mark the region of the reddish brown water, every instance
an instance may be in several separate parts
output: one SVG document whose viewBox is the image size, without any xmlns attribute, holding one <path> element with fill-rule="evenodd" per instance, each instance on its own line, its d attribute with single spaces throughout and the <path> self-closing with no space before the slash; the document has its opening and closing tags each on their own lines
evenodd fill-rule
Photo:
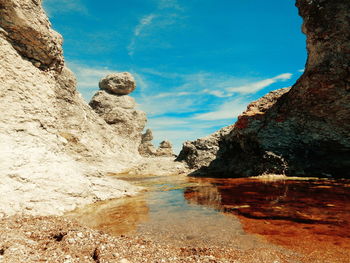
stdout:
<svg viewBox="0 0 350 263">
<path fill-rule="evenodd" d="M 310 260 L 319 260 L 319 262 L 350 262 L 350 180 L 292 180 L 264 181 L 253 179 L 195 179 L 211 185 L 206 187 L 189 187 L 185 190 L 184 195 L 188 202 L 213 207 L 219 211 L 237 216 L 240 220 L 246 232 L 261 235 L 271 242 L 306 255 Z"/>
<path fill-rule="evenodd" d="M 123 234 L 138 235 L 166 244 L 180 246 L 213 247 L 228 247 L 244 251 L 251 249 L 258 249 L 273 251 L 292 257 L 296 256 L 299 260 L 283 261 L 277 262 L 318 262 L 341 263 L 350 262 L 350 180 L 288 180 L 266 181 L 255 179 L 208 179 L 171 176 L 171 177 L 122 178 L 146 187 L 148 191 L 136 197 L 99 203 L 77 210 L 72 215 L 88 226 L 99 229 L 117 235 Z"/>
</svg>

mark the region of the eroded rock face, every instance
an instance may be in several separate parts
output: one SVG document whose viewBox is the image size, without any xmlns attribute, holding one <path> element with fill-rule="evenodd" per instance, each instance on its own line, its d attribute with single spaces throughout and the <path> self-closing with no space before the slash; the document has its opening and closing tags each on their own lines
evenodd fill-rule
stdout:
<svg viewBox="0 0 350 263">
<path fill-rule="evenodd" d="M 167 156 L 169 157 L 174 156 L 174 151 L 173 153 L 172 145 L 170 141 L 169 141 L 166 140 L 161 142 L 159 148 L 157 150 L 156 155 L 159 156 Z"/>
<path fill-rule="evenodd" d="M 194 141 L 186 141 L 183 145 L 182 149 L 178 156 L 176 160 L 179 161 L 185 161 L 190 169 L 198 169 L 202 167 L 207 167 L 217 157 L 217 153 L 219 149 L 219 143 L 223 138 L 226 135 L 233 129 L 233 125 L 231 125 L 219 130 L 211 135 L 198 139 Z"/>
<path fill-rule="evenodd" d="M 230 133 L 245 125 L 248 119 L 253 118 L 258 120 L 261 119 L 266 110 L 273 106 L 281 96 L 290 90 L 290 88 L 284 88 L 269 93 L 258 100 L 251 103 L 247 106 L 247 110 L 239 116 L 236 124 L 225 127 L 210 135 L 196 140 L 192 142 L 188 141 L 183 144 L 183 147 L 177 159 L 179 161 L 185 161 L 191 169 L 197 169 L 207 167 L 216 159 L 219 159 L 222 152 L 221 147 L 225 144 L 225 140 Z"/>
<path fill-rule="evenodd" d="M 175 156 L 173 151 L 171 142 L 166 140 L 161 142 L 159 147 L 156 149 L 153 144 L 152 142 L 153 138 L 153 134 L 151 130 L 149 129 L 148 128 L 144 134 L 142 134 L 142 139 L 141 143 L 139 147 L 139 151 L 142 156 L 149 157 L 173 157 Z"/>
<path fill-rule="evenodd" d="M 110 93 L 104 90 L 100 90 L 94 95 L 89 104 L 96 113 L 105 120 L 105 122 L 113 128 L 115 135 L 121 136 L 128 140 L 130 140 L 132 144 L 134 144 L 133 148 L 137 150 L 140 144 L 141 140 L 141 133 L 145 126 L 147 121 L 147 118 L 145 112 L 135 109 L 136 104 L 134 99 L 132 97 L 124 95 L 118 95 Z M 127 84 L 136 87 L 136 85 L 134 81 L 132 84 Z M 110 74 L 105 79 L 112 75 L 119 75 L 117 74 Z M 131 76 L 130 72 L 126 74 Z"/>
<path fill-rule="evenodd" d="M 29 60 L 37 67 L 44 70 L 53 69 L 60 71 L 63 67 L 64 63 L 62 47 L 62 39 L 61 35 L 51 29 L 51 25 L 47 18 L 47 17 L 41 6 L 41 0 L 0 0 L 0 30 L 2 30 L 3 36 L 11 43 L 13 48 L 17 50 L 22 57 Z"/>
<path fill-rule="evenodd" d="M 232 131 L 219 142 L 219 149 L 216 157 L 207 168 L 204 167 L 198 171 L 209 175 L 230 177 L 251 176 L 267 173 L 284 173 L 288 175 L 305 176 L 321 176 L 350 177 L 350 66 L 350 37 L 349 22 L 350 2 L 341 0 L 330 1 L 318 0 L 297 0 L 296 4 L 304 20 L 303 31 L 307 36 L 308 59 L 304 73 L 291 90 L 277 99 L 276 103 L 269 105 L 262 111 L 254 106 L 249 114 L 245 113 L 239 117 Z"/>
<path fill-rule="evenodd" d="M 141 155 L 147 157 L 151 156 L 155 156 L 157 151 L 152 142 L 153 138 L 153 134 L 151 130 L 149 129 L 148 128 L 144 134 L 142 134 L 142 136 L 141 143 L 138 150 Z"/>
<path fill-rule="evenodd" d="M 136 193 L 137 189 L 127 183 L 101 176 L 106 172 L 121 170 L 140 159 L 137 149 L 130 141 L 120 136 L 86 104 L 76 89 L 76 81 L 74 75 L 68 68 L 64 67 L 61 43 L 61 37 L 51 29 L 47 18 L 41 6 L 41 2 L 36 0 L 0 0 L 0 160 L 0 214 L 28 213 L 35 214 L 60 214 L 77 206 L 103 199 L 120 197 L 130 193 Z"/>
<path fill-rule="evenodd" d="M 113 73 L 108 75 L 100 80 L 99 85 L 99 86 L 101 90 L 105 90 L 110 93 L 118 95 L 127 95 L 134 91 L 136 87 L 136 85 L 135 81 L 133 77 L 130 73 L 126 72 L 123 72 L 119 73 Z"/>
</svg>

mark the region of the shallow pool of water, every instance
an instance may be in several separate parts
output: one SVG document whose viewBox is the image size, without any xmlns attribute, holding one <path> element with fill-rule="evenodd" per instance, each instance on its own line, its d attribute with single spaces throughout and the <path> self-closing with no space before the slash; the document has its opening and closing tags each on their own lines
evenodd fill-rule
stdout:
<svg viewBox="0 0 350 263">
<path fill-rule="evenodd" d="M 321 256 L 327 262 L 347 262 L 350 256 L 350 180 L 287 180 L 267 181 L 255 179 L 212 179 L 169 176 L 169 177 L 122 178 L 147 188 L 149 190 L 135 197 L 98 203 L 75 211 L 71 215 L 90 227 L 99 229 L 115 235 L 141 235 L 155 241 L 180 246 L 209 246 L 232 247 L 239 249 L 245 249 L 269 247 L 280 247 L 288 251 L 293 251 L 304 254 L 312 254 L 316 257 Z"/>
</svg>

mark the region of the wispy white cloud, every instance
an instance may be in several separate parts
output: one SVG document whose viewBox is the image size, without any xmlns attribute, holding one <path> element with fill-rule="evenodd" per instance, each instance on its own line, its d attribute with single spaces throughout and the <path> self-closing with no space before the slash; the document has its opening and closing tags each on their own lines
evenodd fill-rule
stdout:
<svg viewBox="0 0 350 263">
<path fill-rule="evenodd" d="M 132 57 L 135 53 L 137 49 L 139 40 L 153 35 L 159 35 L 159 30 L 166 28 L 177 23 L 181 17 L 177 13 L 183 11 L 183 9 L 176 0 L 158 0 L 157 5 L 154 12 L 145 15 L 140 18 L 137 25 L 135 26 L 132 37 L 127 47 L 128 54 Z M 168 48 L 172 47 L 171 44 L 159 41 L 158 45 L 163 47 L 161 48 Z"/>
<path fill-rule="evenodd" d="M 181 97 L 171 97 L 157 98 L 151 95 L 147 96 L 144 96 L 138 99 L 139 108 L 147 113 L 151 116 L 162 115 L 174 113 L 178 114 L 192 112 L 197 110 L 195 106 L 198 106 L 199 102 L 190 97 L 185 98 Z"/>
<path fill-rule="evenodd" d="M 131 56 L 134 54 L 136 46 L 136 42 L 142 33 L 147 27 L 151 26 L 153 20 L 155 19 L 156 15 L 156 14 L 151 13 L 141 18 L 139 22 L 135 27 L 133 36 L 127 48 L 129 56 Z"/>
<path fill-rule="evenodd" d="M 194 119 L 201 120 L 218 121 L 217 120 L 233 119 L 235 118 L 244 111 L 248 103 L 247 101 L 241 98 L 235 98 L 235 99 L 225 102 L 219 106 L 217 110 L 210 112 L 199 114 L 197 114 L 194 118 Z"/>
<path fill-rule="evenodd" d="M 172 79 L 176 79 L 182 83 L 181 85 L 172 88 L 173 92 L 163 92 L 155 96 L 158 97 L 167 97 L 192 95 L 207 94 L 220 98 L 231 97 L 238 94 L 254 94 L 266 88 L 275 83 L 291 79 L 292 75 L 291 73 L 284 73 L 274 77 L 257 81 L 253 78 L 239 78 L 219 73 L 201 72 L 189 74 L 169 73 L 156 71 L 151 69 L 142 69 L 141 71 L 146 73 L 164 78 Z"/>
<path fill-rule="evenodd" d="M 297 71 L 303 73 L 305 71 L 304 67 L 303 69 L 300 69 Z"/>
<path fill-rule="evenodd" d="M 145 27 L 151 24 L 153 20 L 156 16 L 155 14 L 149 14 L 142 18 L 139 23 L 135 28 L 134 32 L 134 36 L 139 36 L 142 32 Z"/>
<path fill-rule="evenodd" d="M 159 117 L 157 118 L 151 118 L 148 122 L 148 123 L 152 128 L 153 129 L 163 129 L 171 126 L 171 127 L 175 126 L 184 125 L 188 124 L 188 121 L 184 118 L 165 117 Z"/>
<path fill-rule="evenodd" d="M 229 95 L 225 94 L 225 92 L 218 90 L 212 90 L 206 89 L 204 90 L 203 91 L 203 92 L 217 97 L 222 98 L 226 97 Z"/>
<path fill-rule="evenodd" d="M 284 73 L 272 78 L 265 79 L 257 82 L 255 82 L 240 86 L 236 86 L 228 88 L 225 89 L 230 93 L 250 94 L 255 93 L 277 82 L 289 80 L 292 76 L 292 74 L 290 73 Z"/>
<path fill-rule="evenodd" d="M 44 0 L 43 3 L 44 8 L 48 15 L 48 16 L 52 17 L 59 14 L 73 12 L 83 14 L 88 14 L 88 10 L 86 6 L 84 5 L 83 1 L 79 0 Z"/>
<path fill-rule="evenodd" d="M 184 8 L 181 6 L 179 4 L 177 0 L 159 0 L 158 4 L 158 8 L 161 9 L 165 9 L 170 8 L 179 10 L 183 10 Z"/>
<path fill-rule="evenodd" d="M 161 93 L 157 95 L 153 96 L 153 98 L 157 98 L 174 97 L 187 96 L 196 94 L 197 93 L 189 92 L 163 92 L 165 93 Z"/>
</svg>

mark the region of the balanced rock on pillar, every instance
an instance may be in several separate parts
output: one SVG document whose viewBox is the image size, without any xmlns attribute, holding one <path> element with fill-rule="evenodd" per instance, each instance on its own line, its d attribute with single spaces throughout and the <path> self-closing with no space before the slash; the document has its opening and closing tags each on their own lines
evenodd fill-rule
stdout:
<svg viewBox="0 0 350 263">
<path fill-rule="evenodd" d="M 94 95 L 89 104 L 97 114 L 113 127 L 117 134 L 127 139 L 130 139 L 137 148 L 141 141 L 141 133 L 145 126 L 147 119 L 145 112 L 135 109 L 136 105 L 135 101 L 132 97 L 125 95 L 132 92 L 136 87 L 135 81 L 131 74 L 127 72 L 117 73 L 110 74 L 100 80 L 99 85 L 101 90 Z"/>
</svg>

